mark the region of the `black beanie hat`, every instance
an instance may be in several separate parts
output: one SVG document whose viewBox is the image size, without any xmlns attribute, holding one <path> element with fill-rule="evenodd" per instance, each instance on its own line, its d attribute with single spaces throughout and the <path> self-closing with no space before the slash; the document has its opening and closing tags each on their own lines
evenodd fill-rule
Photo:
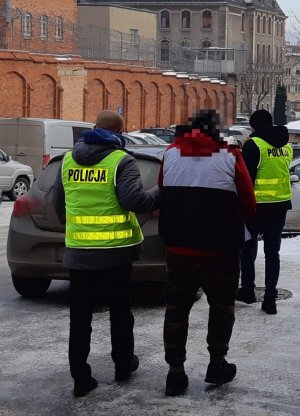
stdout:
<svg viewBox="0 0 300 416">
<path fill-rule="evenodd" d="M 254 130 L 257 130 L 263 127 L 270 126 L 273 124 L 272 116 L 267 110 L 263 109 L 254 112 L 250 117 L 249 122 L 251 126 Z"/>
</svg>

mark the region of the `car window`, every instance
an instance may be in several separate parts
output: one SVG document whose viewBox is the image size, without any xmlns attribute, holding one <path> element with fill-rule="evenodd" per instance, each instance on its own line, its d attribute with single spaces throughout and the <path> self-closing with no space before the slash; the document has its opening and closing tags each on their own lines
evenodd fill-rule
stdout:
<svg viewBox="0 0 300 416">
<path fill-rule="evenodd" d="M 293 170 L 293 174 L 297 175 L 300 179 L 300 162 L 299 164 L 295 166 Z"/>
<path fill-rule="evenodd" d="M 147 160 L 137 159 L 137 163 L 140 171 L 144 190 L 148 190 L 152 188 L 157 185 L 158 175 L 160 167 L 160 163 L 158 163 L 151 161 Z"/>
<path fill-rule="evenodd" d="M 37 180 L 37 185 L 39 189 L 45 192 L 49 191 L 52 188 L 59 170 L 61 163 L 61 161 L 54 161 L 56 162 L 49 163 L 46 169 L 42 171 Z"/>
<path fill-rule="evenodd" d="M 90 130 L 89 128 L 85 127 L 74 126 L 72 127 L 73 131 L 73 138 L 74 144 L 83 137 L 83 131 Z"/>
<path fill-rule="evenodd" d="M 2 151 L 0 151 L 0 161 L 3 162 L 6 160 L 6 159 Z"/>
</svg>

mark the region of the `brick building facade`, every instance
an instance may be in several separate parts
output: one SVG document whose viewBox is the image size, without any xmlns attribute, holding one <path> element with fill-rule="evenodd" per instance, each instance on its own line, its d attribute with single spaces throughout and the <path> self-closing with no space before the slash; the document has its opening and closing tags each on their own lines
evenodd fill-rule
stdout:
<svg viewBox="0 0 300 416">
<path fill-rule="evenodd" d="M 183 78 L 165 74 L 156 68 L 149 68 L 83 60 L 79 57 L 67 58 L 48 55 L 31 54 L 24 52 L 0 51 L 0 77 L 2 85 L 0 91 L 0 117 L 43 117 L 90 121 L 94 122 L 98 112 L 103 109 L 119 110 L 123 113 L 126 123 L 126 130 L 129 131 L 152 126 L 164 126 L 185 122 L 195 108 L 219 108 L 224 124 L 232 124 L 235 117 L 235 104 L 234 88 L 225 84 L 215 83 L 195 77 Z"/>
<path fill-rule="evenodd" d="M 77 20 L 77 7 L 76 0 L 40 0 L 36 1 L 20 0 L 0 0 L 0 48 L 15 50 L 26 50 L 50 53 L 74 53 L 75 49 L 74 33 Z"/>
</svg>

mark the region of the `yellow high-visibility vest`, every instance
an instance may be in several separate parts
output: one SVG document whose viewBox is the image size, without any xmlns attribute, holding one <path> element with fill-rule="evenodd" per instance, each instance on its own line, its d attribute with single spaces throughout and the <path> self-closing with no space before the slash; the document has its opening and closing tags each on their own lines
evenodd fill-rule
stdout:
<svg viewBox="0 0 300 416">
<path fill-rule="evenodd" d="M 254 189 L 257 203 L 268 203 L 281 202 L 291 200 L 292 194 L 290 180 L 289 166 L 292 159 L 293 152 L 292 147 L 288 144 L 280 148 L 273 147 L 268 143 L 260 138 L 256 137 L 252 137 L 252 139 L 258 147 L 260 152 L 260 161 L 257 172 Z"/>
<path fill-rule="evenodd" d="M 62 167 L 62 180 L 65 192 L 66 208 L 66 230 L 65 243 L 67 247 L 74 248 L 95 248 L 100 249 L 124 247 L 140 244 L 143 240 L 143 235 L 135 214 L 129 211 L 125 211 L 119 204 L 115 188 L 116 172 L 119 163 L 127 153 L 121 150 L 116 150 L 111 153 L 96 165 L 88 166 L 79 165 L 74 161 L 71 151 L 65 154 Z"/>
</svg>

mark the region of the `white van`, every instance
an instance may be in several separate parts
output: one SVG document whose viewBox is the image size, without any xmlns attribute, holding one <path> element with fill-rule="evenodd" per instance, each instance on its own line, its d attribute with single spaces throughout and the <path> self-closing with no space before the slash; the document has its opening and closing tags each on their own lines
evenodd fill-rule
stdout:
<svg viewBox="0 0 300 416">
<path fill-rule="evenodd" d="M 0 148 L 12 157 L 12 159 L 24 164 L 31 166 L 33 169 L 35 179 L 39 174 L 47 165 L 50 159 L 72 148 L 76 142 L 82 135 L 82 131 L 94 128 L 93 123 L 55 119 L 29 118 L 0 118 Z"/>
</svg>

